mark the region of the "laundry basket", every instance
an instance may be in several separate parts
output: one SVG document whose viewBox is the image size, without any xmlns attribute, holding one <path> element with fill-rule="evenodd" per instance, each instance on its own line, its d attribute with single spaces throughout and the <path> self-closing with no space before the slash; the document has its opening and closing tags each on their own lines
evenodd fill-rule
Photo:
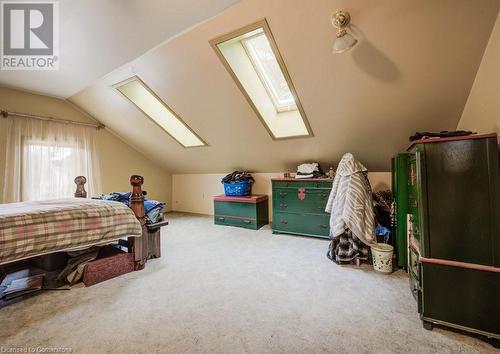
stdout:
<svg viewBox="0 0 500 354">
<path fill-rule="evenodd" d="M 373 261 L 373 266 L 374 270 L 383 273 L 392 273 L 393 246 L 383 243 L 378 243 L 375 245 L 371 246 L 372 257 Z"/>
<path fill-rule="evenodd" d="M 226 196 L 245 196 L 251 194 L 252 182 L 250 181 L 240 181 L 242 182 L 230 183 L 223 183 L 224 187 L 224 191 Z"/>
</svg>

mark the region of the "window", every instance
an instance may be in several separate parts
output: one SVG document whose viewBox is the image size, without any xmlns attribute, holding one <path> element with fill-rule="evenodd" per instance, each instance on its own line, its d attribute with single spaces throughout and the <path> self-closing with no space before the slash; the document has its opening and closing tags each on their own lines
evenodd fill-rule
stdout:
<svg viewBox="0 0 500 354">
<path fill-rule="evenodd" d="M 136 76 L 116 85 L 115 88 L 136 106 L 140 110 L 153 121 L 184 147 L 193 147 L 206 146 L 206 143 L 198 136 L 182 121 L 180 117 L 163 102 L 158 97 L 145 83 Z"/>
<path fill-rule="evenodd" d="M 277 61 L 266 35 L 262 32 L 251 37 L 243 39 L 242 43 L 256 71 L 278 112 L 293 110 L 297 109 L 296 103 L 292 93 Z"/>
<path fill-rule="evenodd" d="M 97 142 L 98 132 L 97 128 L 73 124 L 66 124 L 37 119 L 25 118 L 7 119 L 5 167 L 3 174 L 3 184 L 0 184 L 0 203 L 8 203 L 33 200 L 40 200 L 58 198 L 69 198 L 73 196 L 75 191 L 74 179 L 78 176 L 85 176 L 87 180 L 86 189 L 89 196 L 99 195 L 102 191 L 101 186 L 99 151 Z"/>
<path fill-rule="evenodd" d="M 313 136 L 312 132 L 292 82 L 267 23 L 263 20 L 231 33 L 217 38 L 210 42 L 218 56 L 273 139 L 280 139 Z"/>
<path fill-rule="evenodd" d="M 53 141 L 23 139 L 22 172 L 22 200 L 42 200 L 62 198 L 68 198 L 72 196 L 75 191 L 74 177 L 82 174 L 85 169 L 87 151 L 78 149 L 75 145 L 63 144 Z"/>
</svg>

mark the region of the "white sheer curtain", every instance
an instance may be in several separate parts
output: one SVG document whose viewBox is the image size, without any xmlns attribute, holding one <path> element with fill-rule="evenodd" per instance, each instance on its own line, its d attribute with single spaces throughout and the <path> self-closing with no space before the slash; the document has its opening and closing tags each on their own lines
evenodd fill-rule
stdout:
<svg viewBox="0 0 500 354">
<path fill-rule="evenodd" d="M 86 189 L 90 196 L 101 193 L 101 182 L 97 147 L 96 146 L 97 132 L 96 128 L 25 118 L 8 118 L 7 128 L 6 159 L 4 174 L 4 183 L 1 196 L 1 203 L 7 203 L 21 201 L 66 198 L 73 196 L 76 186 L 73 179 L 77 176 L 82 175 L 87 178 Z"/>
</svg>

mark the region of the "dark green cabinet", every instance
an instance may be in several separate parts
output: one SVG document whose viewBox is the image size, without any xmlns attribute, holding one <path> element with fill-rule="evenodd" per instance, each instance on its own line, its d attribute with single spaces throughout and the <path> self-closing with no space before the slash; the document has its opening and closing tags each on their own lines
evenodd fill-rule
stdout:
<svg viewBox="0 0 500 354">
<path fill-rule="evenodd" d="M 408 176 L 408 153 L 401 153 L 392 159 L 392 190 L 395 202 L 395 219 L 396 223 L 395 228 L 395 247 L 398 266 L 406 269 L 408 266 L 408 261 L 407 230 L 406 226 L 407 222 L 408 206 L 408 185 L 409 181 Z"/>
<path fill-rule="evenodd" d="M 231 197 L 222 195 L 214 197 L 214 224 L 240 227 L 257 230 L 268 223 L 268 199 L 267 195 L 253 195 L 238 197 Z"/>
<path fill-rule="evenodd" d="M 408 232 L 410 240 L 410 282 L 418 299 L 420 316 L 428 329 L 435 323 L 471 331 L 500 339 L 500 189 L 497 138 L 496 134 L 446 139 L 432 139 L 417 142 L 409 148 L 408 165 Z"/>
<path fill-rule="evenodd" d="M 324 211 L 332 186 L 332 179 L 310 179 L 306 180 L 294 179 L 272 179 L 272 186 L 273 212 L 273 220 L 272 225 L 273 233 L 285 233 L 295 235 L 309 236 L 325 238 L 329 238 L 329 223 L 330 215 Z"/>
</svg>

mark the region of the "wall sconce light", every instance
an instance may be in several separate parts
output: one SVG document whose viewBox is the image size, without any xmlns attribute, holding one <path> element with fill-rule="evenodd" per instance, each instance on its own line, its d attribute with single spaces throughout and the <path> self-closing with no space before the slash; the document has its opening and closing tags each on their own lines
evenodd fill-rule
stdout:
<svg viewBox="0 0 500 354">
<path fill-rule="evenodd" d="M 348 12 L 339 10 L 333 14 L 331 20 L 333 27 L 337 29 L 336 39 L 333 44 L 333 53 L 342 53 L 352 48 L 358 41 L 351 34 L 347 32 L 346 28 L 347 28 L 350 22 L 350 15 Z"/>
</svg>

